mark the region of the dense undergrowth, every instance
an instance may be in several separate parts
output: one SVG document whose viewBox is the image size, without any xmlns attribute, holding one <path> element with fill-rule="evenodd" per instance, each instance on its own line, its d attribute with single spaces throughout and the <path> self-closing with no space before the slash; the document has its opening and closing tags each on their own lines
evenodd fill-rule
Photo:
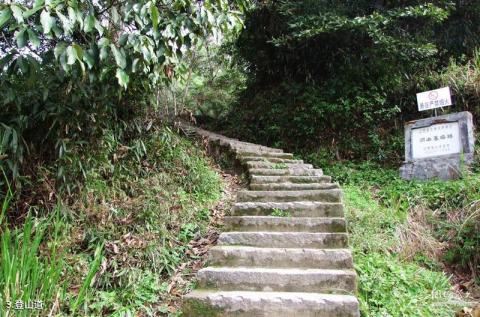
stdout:
<svg viewBox="0 0 480 317">
<path fill-rule="evenodd" d="M 235 56 L 240 60 L 239 67 L 248 74 L 246 88 L 239 96 L 238 102 L 231 104 L 228 115 L 211 120 L 211 126 L 235 137 L 298 152 L 322 151 L 330 159 L 345 160 L 356 159 L 394 162 L 401 162 L 403 153 L 403 127 L 405 122 L 430 116 L 430 112 L 419 112 L 416 104 L 415 93 L 449 85 L 456 99 L 453 107 L 443 108 L 445 112 L 471 111 L 477 121 L 480 116 L 478 85 L 479 81 L 478 27 L 480 19 L 480 4 L 476 1 L 405 1 L 401 2 L 383 1 L 287 1 L 263 1 L 246 15 L 244 29 L 236 42 Z"/>
<path fill-rule="evenodd" d="M 338 163 L 326 167 L 325 172 L 331 175 L 343 185 L 350 233 L 350 241 L 354 251 L 356 267 L 359 277 L 359 296 L 361 303 L 362 316 L 453 316 L 456 309 L 465 302 L 459 292 L 478 300 L 480 296 L 480 280 L 478 274 L 480 270 L 479 210 L 480 192 L 480 178 L 478 172 L 474 172 L 460 180 L 447 182 L 435 181 L 428 182 L 406 181 L 399 178 L 397 170 L 369 162 L 362 163 Z"/>
<path fill-rule="evenodd" d="M 12 302 L 11 316 L 32 314 L 32 310 L 14 310 L 16 300 L 30 301 L 39 300 L 44 301 L 44 308 L 39 315 L 82 316 L 99 316 L 106 315 L 123 316 L 168 314 L 175 316 L 179 314 L 174 305 L 168 305 L 177 291 L 177 297 L 184 289 L 172 290 L 169 279 L 189 253 L 189 242 L 204 235 L 210 222 L 211 209 L 222 193 L 222 181 L 200 149 L 167 128 L 163 128 L 125 145 L 118 145 L 115 158 L 110 161 L 99 161 L 97 166 L 87 171 L 86 181 L 75 201 L 69 204 L 59 204 L 48 217 L 26 217 L 24 226 L 11 229 L 6 221 L 2 221 L 2 256 L 0 282 L 0 307 L 8 307 L 6 301 Z M 144 155 L 137 157 L 133 144 L 141 141 L 144 147 Z M 5 203 L 3 212 L 8 214 L 8 203 Z M 187 282 L 183 287 L 190 288 Z"/>
</svg>

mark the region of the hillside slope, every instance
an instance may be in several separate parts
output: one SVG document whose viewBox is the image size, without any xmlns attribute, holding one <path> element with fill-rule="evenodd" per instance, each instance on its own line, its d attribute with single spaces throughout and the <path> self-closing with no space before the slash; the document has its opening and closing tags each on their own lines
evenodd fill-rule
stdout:
<svg viewBox="0 0 480 317">
<path fill-rule="evenodd" d="M 229 187 L 236 179 L 221 173 L 205 155 L 200 144 L 195 144 L 167 128 L 159 128 L 128 144 L 119 145 L 93 168 L 88 170 L 82 189 L 69 201 L 57 201 L 56 207 L 48 214 L 46 210 L 32 209 L 32 216 L 26 219 L 23 226 L 11 229 L 6 221 L 2 222 L 2 260 L 0 266 L 0 308 L 21 299 L 25 303 L 36 300 L 43 301 L 43 313 L 53 316 L 138 316 L 179 315 L 177 299 L 192 286 L 190 280 L 192 272 L 200 268 L 203 256 L 217 237 L 216 227 L 228 205 Z M 15 310 L 13 306 L 7 313 L 29 317 L 31 310 Z M 14 204 L 9 208 L 5 203 L 4 214 L 14 213 Z M 92 157 L 101 157 L 106 153 L 92 152 Z M 12 283 L 13 276 L 22 276 Z M 139 152 L 138 144 L 143 144 Z"/>
</svg>

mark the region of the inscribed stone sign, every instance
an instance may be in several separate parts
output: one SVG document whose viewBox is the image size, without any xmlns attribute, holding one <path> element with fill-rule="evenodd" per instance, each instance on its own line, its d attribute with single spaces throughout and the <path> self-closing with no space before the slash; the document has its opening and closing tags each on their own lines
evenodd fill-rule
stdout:
<svg viewBox="0 0 480 317">
<path fill-rule="evenodd" d="M 428 127 L 413 129 L 411 135 L 412 143 L 413 159 L 418 159 L 443 155 L 453 154 L 457 154 L 461 152 L 462 148 L 460 137 L 459 125 L 457 121 L 450 123 L 436 124 Z"/>
<path fill-rule="evenodd" d="M 407 123 L 405 127 L 405 161 L 400 169 L 400 174 L 403 179 L 418 179 L 423 180 L 436 178 L 445 180 L 459 178 L 463 169 L 468 167 L 473 161 L 475 139 L 474 134 L 473 119 L 471 113 L 467 112 L 460 112 L 436 117 L 417 120 Z"/>
</svg>

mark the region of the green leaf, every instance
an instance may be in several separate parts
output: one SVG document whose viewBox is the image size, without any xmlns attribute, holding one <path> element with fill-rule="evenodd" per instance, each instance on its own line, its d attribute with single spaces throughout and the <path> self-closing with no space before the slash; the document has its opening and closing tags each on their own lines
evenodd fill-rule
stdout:
<svg viewBox="0 0 480 317">
<path fill-rule="evenodd" d="M 116 7 L 112 7 L 111 12 L 111 16 L 114 23 L 115 24 L 120 24 L 118 23 L 122 20 L 121 19 Z"/>
<path fill-rule="evenodd" d="M 84 31 L 87 32 L 87 33 L 92 31 L 95 25 L 96 20 L 94 15 L 91 14 L 86 17 L 85 16 L 84 27 Z"/>
<path fill-rule="evenodd" d="M 67 55 L 67 64 L 69 65 L 74 65 L 77 59 L 77 55 L 76 50 L 72 47 L 74 46 L 69 46 L 67 49 L 66 53 Z"/>
<path fill-rule="evenodd" d="M 71 6 L 70 5 L 67 9 L 68 13 L 68 16 L 73 25 L 75 25 L 76 21 L 80 23 L 82 28 L 83 28 L 83 18 L 78 18 L 81 17 L 81 12 L 78 11 L 78 8 L 74 8 Z"/>
<path fill-rule="evenodd" d="M 132 63 L 132 71 L 134 74 L 137 70 L 138 64 L 140 60 L 139 58 L 135 58 Z"/>
<path fill-rule="evenodd" d="M 155 3 L 152 3 L 150 10 L 151 18 L 154 32 L 157 32 L 158 28 L 159 17 L 159 13 L 158 9 L 155 5 Z"/>
<path fill-rule="evenodd" d="M 104 60 L 108 57 L 108 51 L 107 47 L 101 47 L 100 50 L 99 58 L 103 61 Z"/>
<path fill-rule="evenodd" d="M 126 67 L 126 57 L 123 49 L 119 49 L 113 44 L 110 45 L 117 65 L 123 69 Z"/>
<path fill-rule="evenodd" d="M 95 63 L 95 58 L 94 60 L 93 54 L 87 51 L 86 51 L 83 57 L 83 59 L 87 64 L 90 70 L 91 69 L 92 69 Z"/>
<path fill-rule="evenodd" d="M 72 65 L 76 63 L 77 60 L 83 71 L 85 67 L 83 63 L 83 59 L 84 53 L 83 48 L 77 44 L 72 44 L 72 45 L 68 47 L 66 51 L 67 57 L 67 63 L 68 65 Z"/>
<path fill-rule="evenodd" d="M 55 24 L 52 29 L 53 32 L 56 37 L 61 37 L 64 33 L 64 32 L 60 27 Z"/>
<path fill-rule="evenodd" d="M 126 89 L 128 85 L 129 81 L 129 77 L 128 75 L 123 69 L 117 68 L 116 75 L 117 80 L 118 78 L 118 83 Z"/>
<path fill-rule="evenodd" d="M 20 68 L 20 69 L 24 74 L 28 72 L 28 63 L 26 62 L 24 57 L 19 57 L 16 61 L 16 66 Z"/>
<path fill-rule="evenodd" d="M 73 44 L 72 46 L 74 49 L 76 54 L 77 60 L 81 62 L 83 60 L 83 56 L 84 52 L 83 53 L 83 48 L 77 44 Z"/>
<path fill-rule="evenodd" d="M 67 35 L 72 33 L 74 28 L 75 20 L 72 20 L 68 17 L 63 14 L 59 11 L 56 12 L 56 13 L 62 24 L 64 32 Z"/>
<path fill-rule="evenodd" d="M 1 11 L 0 12 L 0 28 L 2 28 L 8 21 L 12 16 L 12 15 L 9 8 L 7 7 Z"/>
<path fill-rule="evenodd" d="M 25 29 L 18 31 L 15 36 L 18 48 L 22 48 L 26 46 L 27 40 L 25 34 Z"/>
<path fill-rule="evenodd" d="M 37 8 L 43 6 L 45 4 L 45 0 L 35 0 L 33 7 L 33 8 Z"/>
<path fill-rule="evenodd" d="M 128 34 L 122 34 L 119 38 L 118 43 L 120 46 L 124 46 L 127 42 L 128 38 Z"/>
<path fill-rule="evenodd" d="M 68 72 L 69 70 L 68 60 L 66 50 L 65 48 L 62 53 L 59 56 L 59 60 L 62 67 L 65 72 Z"/>
<path fill-rule="evenodd" d="M 163 36 L 167 38 L 174 38 L 175 36 L 175 32 L 173 27 L 170 24 L 168 25 L 167 26 L 162 33 Z"/>
<path fill-rule="evenodd" d="M 101 36 L 103 35 L 104 31 L 104 29 L 100 22 L 101 21 L 95 20 L 95 28 L 98 32 L 100 35 Z"/>
<path fill-rule="evenodd" d="M 11 54 L 8 54 L 2 58 L 0 58 L 0 69 L 2 69 L 11 62 L 13 58 L 16 55 L 13 53 L 9 53 Z"/>
<path fill-rule="evenodd" d="M 45 34 L 49 34 L 52 28 L 55 24 L 55 20 L 50 14 L 50 13 L 45 10 L 43 10 L 40 16 L 40 22 L 43 28 L 44 35 Z"/>
<path fill-rule="evenodd" d="M 98 45 L 99 47 L 103 47 L 108 46 L 110 42 L 108 38 L 103 37 L 98 40 Z"/>
<path fill-rule="evenodd" d="M 11 5 L 11 10 L 13 14 L 14 17 L 18 23 L 23 23 L 24 19 L 23 16 L 23 12 L 21 8 L 19 6 L 15 5 Z"/>
<path fill-rule="evenodd" d="M 56 59 L 60 59 L 59 58 L 65 51 L 67 47 L 67 45 L 65 43 L 61 42 L 62 43 L 58 43 L 54 49 L 54 55 Z"/>
<path fill-rule="evenodd" d="M 29 40 L 35 48 L 39 47 L 40 45 L 40 41 L 37 35 L 33 30 L 29 29 L 27 30 L 28 34 Z"/>
<path fill-rule="evenodd" d="M 82 11 L 78 10 L 76 12 L 76 18 L 79 24 L 81 29 L 85 28 L 84 27 L 84 19 Z"/>
<path fill-rule="evenodd" d="M 34 6 L 33 8 L 24 12 L 23 13 L 23 18 L 27 19 L 28 18 L 37 12 L 42 9 L 42 6 Z"/>
</svg>

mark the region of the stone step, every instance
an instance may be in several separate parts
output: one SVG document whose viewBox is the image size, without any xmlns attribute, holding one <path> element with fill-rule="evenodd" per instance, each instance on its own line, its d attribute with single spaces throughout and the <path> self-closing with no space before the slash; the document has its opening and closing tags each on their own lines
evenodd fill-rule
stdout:
<svg viewBox="0 0 480 317">
<path fill-rule="evenodd" d="M 309 292 L 315 292 L 337 294 L 353 294 L 356 290 L 356 274 L 354 270 L 311 269 L 285 268 L 260 268 L 228 267 L 208 267 L 198 271 L 198 283 L 200 288 L 207 289 L 217 289 L 225 291 L 264 291 Z"/>
<path fill-rule="evenodd" d="M 301 202 L 247 202 L 235 203 L 232 209 L 232 215 L 239 216 L 248 215 L 255 216 L 270 215 L 275 211 L 287 211 L 293 217 L 344 217 L 343 205 L 340 203 L 314 202 L 308 201 L 303 201 Z"/>
<path fill-rule="evenodd" d="M 267 151 L 283 153 L 284 152 L 283 149 L 269 147 L 267 146 L 260 145 L 253 143 L 235 140 L 232 141 L 230 138 L 231 143 L 230 143 L 232 147 L 236 147 L 241 148 L 245 147 L 255 149 L 263 150 Z"/>
<path fill-rule="evenodd" d="M 237 158 L 239 159 L 242 157 L 253 157 L 270 158 L 291 159 L 293 159 L 293 155 L 292 153 L 272 152 L 259 151 L 259 150 L 255 151 L 251 151 L 240 149 L 242 150 L 237 150 Z"/>
<path fill-rule="evenodd" d="M 318 190 L 333 189 L 337 189 L 341 187 L 336 183 L 289 183 L 288 182 L 282 183 L 278 183 L 272 183 L 254 184 L 250 184 L 249 187 L 250 190 L 259 191 L 265 191 L 288 190 L 295 190 L 293 191 L 302 190 Z"/>
<path fill-rule="evenodd" d="M 288 168 L 297 169 L 312 169 L 313 165 L 309 164 L 299 163 L 277 163 L 258 161 L 249 161 L 245 163 L 249 169 L 267 168 L 274 169 L 290 169 Z"/>
<path fill-rule="evenodd" d="M 304 201 L 311 201 L 334 202 L 341 202 L 342 192 L 340 189 L 330 189 L 326 190 L 310 190 L 288 191 L 239 191 L 237 194 L 237 202 L 281 202 Z"/>
<path fill-rule="evenodd" d="M 298 183 L 302 184 L 305 183 L 322 183 L 327 182 L 327 183 L 331 182 L 331 177 L 322 175 L 323 176 L 293 176 L 289 175 L 283 176 L 270 176 L 254 175 L 250 175 L 250 184 L 276 183 L 282 183 L 286 182 L 293 183 Z"/>
<path fill-rule="evenodd" d="M 233 148 L 240 147 L 238 148 L 244 147 L 248 147 L 256 149 L 265 150 L 272 150 L 275 152 L 279 151 L 282 152 L 284 151 L 281 149 L 273 148 L 253 143 L 241 141 L 237 139 L 232 138 L 228 138 L 220 135 L 216 135 L 214 136 L 210 136 L 209 139 L 215 141 L 220 142 L 222 146 L 223 145 L 227 145 Z"/>
<path fill-rule="evenodd" d="M 216 138 L 209 138 L 209 142 L 214 142 L 218 144 L 223 147 L 227 148 L 235 152 L 240 151 L 250 150 L 254 152 L 264 152 L 283 153 L 282 149 L 273 148 L 254 144 L 250 143 L 242 142 L 234 139 L 220 138 L 222 137 Z"/>
<path fill-rule="evenodd" d="M 239 152 L 258 152 L 263 154 L 266 153 L 283 153 L 282 149 L 271 148 L 267 147 L 250 145 L 242 144 L 236 144 L 228 143 L 229 148 L 234 151 L 238 153 Z"/>
<path fill-rule="evenodd" d="M 220 234 L 218 241 L 218 245 L 226 245 L 249 246 L 257 247 L 280 248 L 307 248 L 330 249 L 346 248 L 348 245 L 347 233 L 321 233 L 299 232 L 225 232 Z"/>
<path fill-rule="evenodd" d="M 346 232 L 346 226 L 344 218 L 330 218 L 308 217 L 299 217 L 257 216 L 226 216 L 224 219 L 224 231 L 250 232 L 259 231 L 282 232 Z"/>
<path fill-rule="evenodd" d="M 184 297 L 183 316 L 188 317 L 360 317 L 358 300 L 354 296 L 348 295 L 341 295 L 314 293 L 284 292 L 256 292 L 234 291 L 229 292 L 215 291 L 195 290 Z"/>
<path fill-rule="evenodd" d="M 214 246 L 209 251 L 207 261 L 210 266 L 249 267 L 292 268 L 318 268 L 353 269 L 353 263 L 351 251 L 348 249 L 329 249 L 273 248 L 262 248 L 238 246 Z"/>
<path fill-rule="evenodd" d="M 248 170 L 249 175 L 254 175 L 277 176 L 322 176 L 324 172 L 320 169 L 311 169 L 295 168 L 281 169 L 259 168 L 253 168 Z"/>
<path fill-rule="evenodd" d="M 253 161 L 258 162 L 258 161 L 262 162 L 281 163 L 286 163 L 301 164 L 305 162 L 302 160 L 292 159 L 273 157 L 252 156 L 238 156 L 237 159 L 243 162 L 251 162 Z"/>
<path fill-rule="evenodd" d="M 215 139 L 210 139 L 212 140 L 218 144 L 223 147 L 225 147 L 229 149 L 234 150 L 234 146 L 233 144 L 234 142 L 235 141 L 222 138 L 213 138 Z"/>
</svg>

